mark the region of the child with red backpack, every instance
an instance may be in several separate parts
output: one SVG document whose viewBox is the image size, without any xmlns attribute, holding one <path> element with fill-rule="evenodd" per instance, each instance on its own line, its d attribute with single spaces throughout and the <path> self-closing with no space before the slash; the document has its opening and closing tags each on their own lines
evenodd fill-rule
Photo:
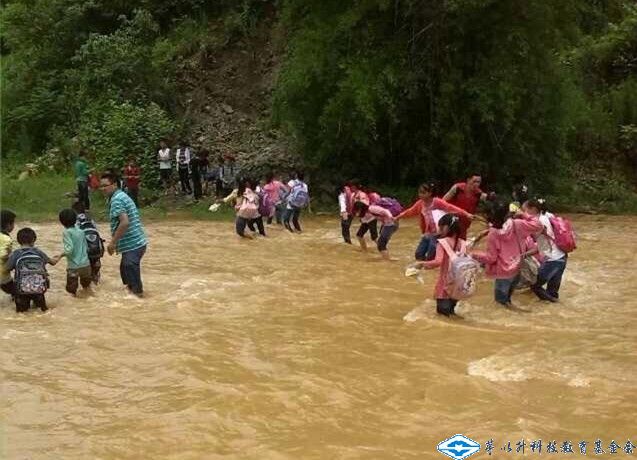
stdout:
<svg viewBox="0 0 637 460">
<path fill-rule="evenodd" d="M 557 302 L 559 298 L 559 291 L 563 274 L 567 265 L 568 253 L 576 249 L 575 236 L 569 221 L 554 215 L 547 211 L 545 200 L 541 199 L 529 200 L 523 204 L 522 209 L 527 213 L 538 218 L 543 227 L 541 231 L 533 236 L 537 243 L 536 253 L 539 252 L 542 257 L 542 262 L 539 268 L 536 282 L 530 289 L 542 300 L 553 302 Z"/>
<path fill-rule="evenodd" d="M 512 307 L 511 296 L 520 279 L 520 267 L 525 257 L 529 255 L 524 246 L 527 237 L 542 231 L 542 225 L 536 217 L 521 213 L 511 217 L 508 204 L 498 202 L 490 212 L 489 219 L 490 228 L 487 232 L 487 252 L 475 251 L 471 255 L 485 265 L 487 276 L 495 279 L 494 288 L 495 301 L 503 306 Z"/>
<path fill-rule="evenodd" d="M 415 266 L 428 269 L 440 268 L 438 279 L 434 291 L 437 313 L 446 316 L 455 315 L 455 308 L 459 300 L 467 298 L 475 292 L 477 284 L 477 278 L 480 271 L 479 264 L 467 255 L 467 242 L 459 236 L 462 231 L 460 219 L 456 214 L 446 214 L 438 221 L 439 235 L 436 246 L 436 254 L 434 260 L 417 262 Z"/>
<path fill-rule="evenodd" d="M 370 205 L 362 201 L 358 201 L 354 204 L 353 211 L 354 215 L 358 215 L 362 222 L 373 220 L 380 221 L 382 225 L 377 242 L 377 248 L 383 258 L 389 261 L 390 257 L 387 247 L 390 240 L 393 235 L 398 229 L 398 222 L 394 219 L 403 209 L 396 200 L 391 198 L 380 198 L 376 203 Z M 362 250 L 366 252 L 367 246 L 365 240 L 364 235 L 357 234 L 358 239 Z"/>
</svg>

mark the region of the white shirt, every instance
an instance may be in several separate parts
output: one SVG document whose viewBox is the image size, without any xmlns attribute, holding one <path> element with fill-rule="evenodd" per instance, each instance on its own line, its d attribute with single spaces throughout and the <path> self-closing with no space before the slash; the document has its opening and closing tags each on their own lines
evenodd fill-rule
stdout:
<svg viewBox="0 0 637 460">
<path fill-rule="evenodd" d="M 170 152 L 170 148 L 166 148 L 164 149 L 160 149 L 158 153 L 159 161 L 159 165 L 160 169 L 171 169 L 171 160 L 172 160 Z"/>
<path fill-rule="evenodd" d="M 338 200 L 340 209 L 340 213 L 346 213 L 347 211 L 347 203 L 346 194 L 343 192 L 341 192 L 338 197 Z"/>
<path fill-rule="evenodd" d="M 191 157 L 191 150 L 188 146 L 185 149 L 177 149 L 176 156 L 177 163 L 177 167 L 178 169 L 180 165 L 189 165 Z M 183 150 L 183 158 L 182 155 L 182 150 Z"/>
<path fill-rule="evenodd" d="M 553 240 L 554 238 L 554 232 L 550 220 L 554 215 L 547 212 L 540 215 L 539 218 L 540 223 L 544 226 L 544 232 L 537 237 L 538 249 L 547 261 L 554 261 L 559 260 L 565 257 L 565 253 L 559 249 Z"/>
</svg>

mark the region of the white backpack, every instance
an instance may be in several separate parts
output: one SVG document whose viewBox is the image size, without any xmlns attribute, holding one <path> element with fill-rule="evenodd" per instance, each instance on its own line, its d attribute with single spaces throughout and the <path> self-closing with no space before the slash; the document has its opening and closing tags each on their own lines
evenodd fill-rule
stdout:
<svg viewBox="0 0 637 460">
<path fill-rule="evenodd" d="M 480 264 L 466 253 L 467 246 L 465 241 L 460 241 L 460 249 L 456 251 L 453 250 L 445 239 L 441 239 L 437 242 L 443 247 L 449 258 L 449 269 L 446 290 L 449 295 L 452 299 L 459 300 L 465 299 L 471 296 L 476 292 L 478 277 L 480 273 Z"/>
</svg>

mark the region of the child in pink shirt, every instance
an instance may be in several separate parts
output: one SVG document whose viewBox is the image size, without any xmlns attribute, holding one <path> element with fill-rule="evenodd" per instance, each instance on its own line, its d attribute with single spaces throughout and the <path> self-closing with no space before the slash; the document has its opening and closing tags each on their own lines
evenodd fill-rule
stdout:
<svg viewBox="0 0 637 460">
<path fill-rule="evenodd" d="M 271 224 L 275 216 L 276 218 L 276 223 L 282 226 L 282 215 L 283 209 L 281 196 L 285 193 L 289 192 L 289 188 L 284 184 L 275 178 L 273 173 L 267 174 L 265 179 L 266 183 L 263 187 L 263 190 L 268 194 L 270 201 L 274 205 L 269 216 L 262 216 L 267 218 L 267 223 Z"/>
<path fill-rule="evenodd" d="M 478 261 L 485 264 L 487 276 L 495 279 L 494 292 L 496 302 L 506 306 L 511 306 L 511 296 L 519 280 L 519 272 L 521 261 L 526 254 L 519 248 L 524 248 L 527 237 L 537 233 L 542 230 L 542 225 L 537 218 L 523 213 L 518 214 L 509 218 L 509 207 L 501 202 L 495 206 L 489 218 L 490 228 L 487 235 L 487 252 L 475 251 L 471 255 Z"/>
<path fill-rule="evenodd" d="M 360 216 L 361 220 L 363 224 L 376 220 L 381 222 L 380 236 L 378 237 L 377 244 L 378 249 L 384 259 L 389 260 L 390 256 L 387 248 L 389 241 L 394 233 L 398 230 L 398 223 L 389 210 L 375 204 L 369 205 L 361 201 L 359 201 L 354 204 L 353 210 L 354 214 Z M 361 247 L 363 251 L 367 251 L 367 245 L 364 237 L 364 233 L 360 235 L 360 229 L 357 235 Z"/>
<path fill-rule="evenodd" d="M 415 265 L 427 269 L 440 268 L 438 277 L 434 291 L 434 297 L 436 300 L 437 313 L 447 316 L 455 315 L 455 310 L 458 300 L 451 298 L 447 290 L 450 259 L 447 253 L 441 244 L 442 239 L 455 251 L 466 249 L 466 241 L 458 237 L 461 231 L 460 218 L 454 214 L 445 214 L 440 220 L 438 224 L 440 231 L 436 246 L 436 254 L 434 259 L 429 261 L 420 261 Z"/>
</svg>

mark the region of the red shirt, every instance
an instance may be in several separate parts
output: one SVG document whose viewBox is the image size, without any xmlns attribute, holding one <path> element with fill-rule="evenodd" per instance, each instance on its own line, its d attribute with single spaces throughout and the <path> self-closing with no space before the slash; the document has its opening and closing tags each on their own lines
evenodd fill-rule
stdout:
<svg viewBox="0 0 637 460">
<path fill-rule="evenodd" d="M 467 192 L 466 187 L 467 183 L 458 183 L 453 186 L 456 188 L 456 192 L 455 196 L 450 199 L 448 202 L 466 211 L 471 214 L 475 214 L 482 194 L 483 193 L 481 189 L 477 189 L 471 194 Z"/>
<path fill-rule="evenodd" d="M 124 171 L 125 181 L 126 187 L 130 189 L 138 189 L 140 180 L 140 168 L 136 166 L 129 166 L 131 165 L 125 167 Z"/>
</svg>

